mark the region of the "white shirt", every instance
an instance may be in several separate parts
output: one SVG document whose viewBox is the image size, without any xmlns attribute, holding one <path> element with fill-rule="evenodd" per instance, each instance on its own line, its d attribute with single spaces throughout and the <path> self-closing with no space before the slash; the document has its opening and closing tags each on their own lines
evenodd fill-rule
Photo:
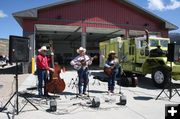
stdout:
<svg viewBox="0 0 180 119">
<path fill-rule="evenodd" d="M 92 63 L 92 61 L 88 55 L 85 55 L 81 56 L 79 55 L 73 59 L 70 63 L 71 65 L 76 66 L 74 65 L 81 66 L 81 62 L 83 59 L 86 63 L 85 67 L 84 65 L 83 68 L 87 68 L 89 64 L 90 66 Z"/>
</svg>

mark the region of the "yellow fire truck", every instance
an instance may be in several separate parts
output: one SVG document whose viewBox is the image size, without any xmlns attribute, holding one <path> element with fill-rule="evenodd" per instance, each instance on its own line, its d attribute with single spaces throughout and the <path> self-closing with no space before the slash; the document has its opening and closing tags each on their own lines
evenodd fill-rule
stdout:
<svg viewBox="0 0 180 119">
<path fill-rule="evenodd" d="M 151 74 L 154 85 L 159 88 L 163 88 L 168 82 L 170 78 L 170 74 L 172 74 L 172 78 L 175 80 L 180 80 L 180 63 L 178 62 L 172 62 L 172 69 L 169 61 L 167 61 L 167 56 L 166 56 L 168 48 L 168 43 L 170 43 L 170 39 L 168 38 L 162 38 L 154 36 L 145 36 L 143 37 L 139 37 L 128 39 L 124 39 L 120 37 L 109 39 L 111 40 L 101 42 L 99 43 L 100 51 L 100 67 L 103 67 L 106 59 L 107 59 L 109 51 L 113 50 L 116 52 L 122 68 L 124 72 L 128 75 L 137 74 L 143 76 L 147 74 Z M 152 51 L 159 45 L 163 51 L 165 53 L 161 55 L 154 55 Z"/>
</svg>

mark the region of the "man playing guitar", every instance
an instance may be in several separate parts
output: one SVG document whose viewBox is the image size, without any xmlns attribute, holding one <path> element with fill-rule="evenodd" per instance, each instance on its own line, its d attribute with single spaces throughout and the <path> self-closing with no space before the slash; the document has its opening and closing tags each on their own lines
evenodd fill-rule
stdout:
<svg viewBox="0 0 180 119">
<path fill-rule="evenodd" d="M 74 67 L 77 71 L 79 79 L 78 85 L 79 95 L 83 95 L 82 94 L 86 95 L 86 91 L 87 85 L 89 81 L 88 74 L 89 73 L 88 70 L 88 66 L 92 64 L 92 60 L 94 59 L 92 59 L 87 55 L 86 54 L 86 49 L 82 47 L 81 46 L 78 50 L 77 48 L 77 52 L 79 55 L 73 59 L 70 63 L 70 64 L 74 66 Z M 83 85 L 83 89 L 82 87 Z"/>
<path fill-rule="evenodd" d="M 114 93 L 114 89 L 116 76 L 119 71 L 119 64 L 117 59 L 116 58 L 115 53 L 116 55 L 115 51 L 110 51 L 109 56 L 108 54 L 108 58 L 104 66 L 104 70 L 105 72 L 108 76 L 109 77 L 108 82 L 108 93 Z"/>
</svg>

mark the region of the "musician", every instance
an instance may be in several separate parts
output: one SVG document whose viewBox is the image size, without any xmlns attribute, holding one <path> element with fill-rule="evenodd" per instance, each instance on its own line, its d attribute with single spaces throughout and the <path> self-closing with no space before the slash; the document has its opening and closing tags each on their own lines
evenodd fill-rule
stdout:
<svg viewBox="0 0 180 119">
<path fill-rule="evenodd" d="M 156 47 L 155 51 L 158 55 L 159 56 L 163 56 L 161 55 L 165 54 L 161 48 L 161 46 L 159 45 L 157 45 L 157 49 Z"/>
<path fill-rule="evenodd" d="M 162 57 L 160 56 L 167 54 L 162 50 L 160 45 L 155 46 L 158 47 L 156 49 L 152 49 L 150 52 L 150 56 L 155 57 Z"/>
<path fill-rule="evenodd" d="M 46 46 L 42 46 L 38 51 L 39 53 L 36 59 L 37 66 L 38 82 L 38 95 L 40 96 L 44 96 L 42 95 L 47 96 L 48 96 L 48 91 L 47 93 L 45 86 L 46 88 L 47 80 L 47 71 L 51 71 L 54 72 L 54 69 L 49 67 L 48 63 L 48 59 L 46 55 L 47 51 L 47 50 Z M 43 81 L 44 83 L 44 95 L 42 91 L 43 85 Z"/>
<path fill-rule="evenodd" d="M 79 95 L 83 95 L 82 94 L 86 95 L 86 91 L 87 85 L 89 81 L 88 74 L 89 73 L 88 70 L 88 66 L 92 64 L 92 61 L 88 55 L 86 55 L 86 49 L 82 47 L 81 46 L 78 50 L 77 48 L 77 52 L 79 55 L 73 59 L 70 63 L 72 65 L 75 67 L 76 67 L 79 79 L 78 84 Z"/>
<path fill-rule="evenodd" d="M 108 58 L 104 66 L 106 68 L 111 68 L 112 72 L 112 73 L 113 74 L 109 75 L 108 84 L 108 93 L 114 93 L 114 89 L 116 76 L 118 73 L 119 69 L 119 65 L 118 60 L 117 60 L 115 55 L 116 55 L 115 51 L 110 51 L 109 56 L 108 54 Z"/>
</svg>

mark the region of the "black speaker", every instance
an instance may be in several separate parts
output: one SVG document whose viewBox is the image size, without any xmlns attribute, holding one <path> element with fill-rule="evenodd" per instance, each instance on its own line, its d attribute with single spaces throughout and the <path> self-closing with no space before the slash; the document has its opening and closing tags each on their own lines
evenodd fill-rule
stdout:
<svg viewBox="0 0 180 119">
<path fill-rule="evenodd" d="M 169 44 L 168 45 L 168 51 L 167 56 L 167 60 L 171 62 L 177 62 L 178 61 L 179 63 L 180 59 L 180 45 L 179 45 L 175 43 L 171 43 Z"/>
<path fill-rule="evenodd" d="M 126 105 L 127 101 L 126 96 L 122 95 L 121 94 L 120 99 L 119 105 Z"/>
<path fill-rule="evenodd" d="M 50 101 L 50 110 L 51 112 L 55 112 L 57 109 L 57 103 L 55 99 L 51 100 Z"/>
<path fill-rule="evenodd" d="M 91 107 L 96 108 L 98 108 L 100 105 L 100 99 L 98 97 L 94 97 L 96 98 L 93 98 Z"/>
<path fill-rule="evenodd" d="M 9 39 L 9 61 L 10 63 L 15 62 L 28 62 L 29 58 L 29 38 L 17 36 L 10 36 Z"/>
</svg>

